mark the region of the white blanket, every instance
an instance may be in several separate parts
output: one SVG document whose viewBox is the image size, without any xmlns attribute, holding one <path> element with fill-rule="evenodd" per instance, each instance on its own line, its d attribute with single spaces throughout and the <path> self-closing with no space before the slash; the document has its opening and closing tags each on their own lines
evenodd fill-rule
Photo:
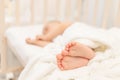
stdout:
<svg viewBox="0 0 120 80">
<path fill-rule="evenodd" d="M 93 28 L 92 28 L 87 25 L 80 23 L 76 23 L 70 26 L 63 34 L 55 39 L 54 42 L 45 47 L 43 51 L 43 52 L 39 53 L 44 55 L 40 56 L 42 55 L 36 57 L 30 61 L 22 72 L 18 80 L 120 80 L 120 41 L 119 43 L 120 39 L 119 33 L 120 35 L 120 30 L 115 28 L 106 31 L 101 29 Z M 76 38 L 81 38 L 88 39 L 92 41 L 97 41 L 102 43 L 108 46 L 109 48 L 104 52 L 96 52 L 96 56 L 90 61 L 88 65 L 83 67 L 71 70 L 63 71 L 59 70 L 56 64 L 56 54 L 60 53 L 61 51 L 68 42 Z M 93 44 L 88 44 L 91 45 Z"/>
</svg>

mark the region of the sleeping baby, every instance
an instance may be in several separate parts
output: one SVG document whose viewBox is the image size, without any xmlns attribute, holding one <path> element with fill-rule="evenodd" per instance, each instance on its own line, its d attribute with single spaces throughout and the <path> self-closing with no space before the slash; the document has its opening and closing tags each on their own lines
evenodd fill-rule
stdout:
<svg viewBox="0 0 120 80">
<path fill-rule="evenodd" d="M 43 28 L 42 35 L 37 35 L 35 39 L 31 40 L 33 39 L 27 38 L 26 41 L 29 45 L 30 44 L 39 46 L 43 47 L 50 43 L 51 42 L 53 42 L 51 41 L 59 35 L 62 34 L 67 27 L 69 25 L 71 25 L 69 23 L 63 24 L 59 21 L 51 21 L 47 23 L 46 23 L 44 27 Z"/>
<path fill-rule="evenodd" d="M 82 43 L 80 39 L 76 39 L 78 40 L 72 40 L 69 42 L 68 43 L 65 47 L 63 51 L 57 55 L 56 56 L 57 60 L 57 64 L 59 68 L 59 69 L 64 70 L 68 70 L 77 68 L 82 67 L 87 65 L 90 59 L 91 60 L 93 58 L 94 58 L 96 50 L 100 51 L 104 51 L 106 48 L 106 46 L 93 47 L 91 47 L 86 44 Z M 41 46 L 43 47 L 52 42 L 54 38 L 55 38 L 59 35 L 61 34 L 69 27 L 73 24 L 75 23 L 66 22 L 52 21 L 50 22 L 48 22 L 43 29 L 43 35 L 39 35 L 35 37 L 37 38 L 34 40 L 32 40 L 29 38 L 26 39 L 26 42 L 29 44 Z"/>
</svg>

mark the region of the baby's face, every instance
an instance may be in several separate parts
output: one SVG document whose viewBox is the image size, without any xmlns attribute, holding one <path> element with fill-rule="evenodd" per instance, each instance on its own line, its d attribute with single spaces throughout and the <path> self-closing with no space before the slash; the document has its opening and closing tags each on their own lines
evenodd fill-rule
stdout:
<svg viewBox="0 0 120 80">
<path fill-rule="evenodd" d="M 49 32 L 51 32 L 55 29 L 53 28 L 60 27 L 60 24 L 62 23 L 54 22 L 50 22 L 46 24 L 43 29 L 43 34 L 46 35 L 44 34 L 49 34 Z"/>
</svg>

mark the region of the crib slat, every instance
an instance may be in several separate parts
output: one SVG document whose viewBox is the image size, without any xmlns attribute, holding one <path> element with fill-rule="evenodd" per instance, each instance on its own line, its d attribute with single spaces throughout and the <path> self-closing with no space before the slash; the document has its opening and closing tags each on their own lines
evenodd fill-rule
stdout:
<svg viewBox="0 0 120 80">
<path fill-rule="evenodd" d="M 16 0 L 16 6 L 15 10 L 16 8 L 15 17 L 16 17 L 15 24 L 18 25 L 20 24 L 20 7 L 19 0 Z"/>
<path fill-rule="evenodd" d="M 119 7 L 118 5 L 117 16 L 116 14 L 114 25 L 116 26 L 120 26 L 120 1 L 119 0 L 119 5 L 118 3 Z"/>
<path fill-rule="evenodd" d="M 109 15 L 109 10 L 110 12 L 111 7 L 110 7 L 112 3 L 112 0 L 105 0 L 105 4 L 103 17 L 102 27 L 105 28 L 107 27 L 107 23 Z"/>
<path fill-rule="evenodd" d="M 65 20 L 68 21 L 69 21 L 69 19 L 71 11 L 71 0 L 66 0 L 66 7 Z"/>
<path fill-rule="evenodd" d="M 56 19 L 57 21 L 60 15 L 60 0 L 56 0 Z"/>
<path fill-rule="evenodd" d="M 1 71 L 4 72 L 6 71 L 7 67 L 7 55 L 6 52 L 7 54 L 6 49 L 7 45 L 6 47 L 7 43 L 6 45 L 6 40 L 4 36 L 2 36 L 2 42 L 1 53 L 2 51 L 1 56 Z M 3 33 L 3 35 L 4 35 L 4 34 Z"/>
<path fill-rule="evenodd" d="M 82 6 L 82 0 L 77 0 L 77 15 L 75 19 L 77 20 L 75 21 L 80 21 L 81 12 Z"/>
<path fill-rule="evenodd" d="M 43 22 L 44 24 L 47 20 L 48 7 L 48 0 L 44 0 L 44 8 L 43 15 L 44 13 L 43 18 Z"/>
<path fill-rule="evenodd" d="M 34 0 L 31 0 L 31 24 L 34 24 Z"/>
<path fill-rule="evenodd" d="M 93 25 L 96 25 L 97 18 L 97 14 L 99 2 L 99 0 L 95 0 L 95 4 L 93 14 Z"/>
<path fill-rule="evenodd" d="M 0 28 L 2 28 L 1 26 L 3 26 L 4 25 L 5 18 L 4 17 L 6 16 L 4 15 L 4 0 L 0 0 Z M 2 30 L 0 29 L 0 30 Z M 1 31 L 0 32 L 1 32 Z"/>
<path fill-rule="evenodd" d="M 87 21 L 88 19 L 89 9 L 88 11 L 89 0 L 86 0 L 85 2 L 85 6 L 82 19 L 84 20 L 82 21 Z"/>
<path fill-rule="evenodd" d="M 4 5 L 5 7 L 4 2 L 4 0 L 0 0 L 0 42 L 1 40 L 0 49 L 0 54 L 1 60 L 0 59 L 1 63 L 0 61 L 1 64 L 1 68 L 0 66 L 2 72 L 5 71 L 7 66 L 6 61 L 6 42 L 4 37 L 5 25 L 5 10 Z"/>
</svg>

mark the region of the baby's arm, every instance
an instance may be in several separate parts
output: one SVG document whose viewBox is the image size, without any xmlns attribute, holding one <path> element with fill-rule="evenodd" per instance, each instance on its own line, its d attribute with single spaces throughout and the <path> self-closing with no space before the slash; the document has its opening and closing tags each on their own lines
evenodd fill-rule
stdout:
<svg viewBox="0 0 120 80">
<path fill-rule="evenodd" d="M 68 22 L 63 22 L 65 23 L 61 23 L 57 26 L 53 28 L 51 27 L 52 30 L 49 31 L 45 34 L 41 35 L 37 35 L 35 40 L 32 40 L 28 38 L 27 40 L 26 38 L 26 41 L 27 43 L 41 46 L 44 46 L 51 42 L 52 42 L 53 39 L 64 32 L 65 29 L 69 27 L 72 23 Z M 48 29 L 49 29 L 49 28 L 48 27 Z"/>
<path fill-rule="evenodd" d="M 63 22 L 65 23 L 61 23 L 60 26 L 61 27 L 55 27 L 53 31 L 48 34 L 44 35 L 46 36 L 45 39 L 46 37 L 46 41 L 51 41 L 56 37 L 64 32 L 64 30 L 68 28 L 72 23 L 70 22 Z"/>
</svg>

